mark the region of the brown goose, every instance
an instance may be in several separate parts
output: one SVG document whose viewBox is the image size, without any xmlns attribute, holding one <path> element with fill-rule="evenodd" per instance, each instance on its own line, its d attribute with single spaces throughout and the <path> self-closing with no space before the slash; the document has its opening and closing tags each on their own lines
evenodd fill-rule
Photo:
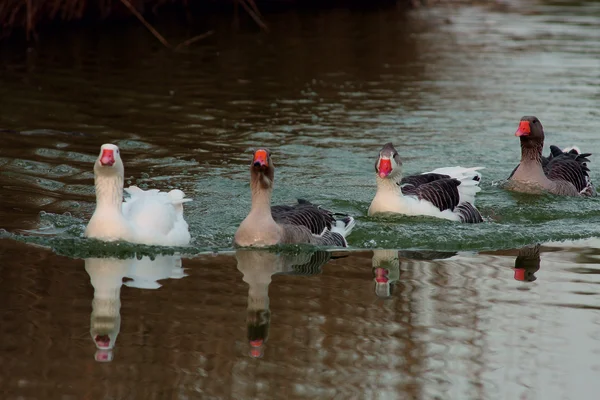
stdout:
<svg viewBox="0 0 600 400">
<path fill-rule="evenodd" d="M 266 246 L 280 244 L 292 244 L 305 243 L 324 246 L 348 246 L 345 237 L 349 235 L 355 224 L 354 219 L 347 215 L 333 213 L 307 201 L 299 199 L 297 204 L 290 206 L 283 205 L 271 207 L 271 200 L 274 177 L 274 166 L 271 160 L 271 152 L 266 149 L 257 149 L 254 154 L 250 168 L 251 180 L 252 206 L 249 214 L 242 222 L 234 236 L 234 246 Z"/>
<path fill-rule="evenodd" d="M 558 195 L 575 196 L 593 196 L 597 194 L 590 180 L 588 166 L 590 153 L 581 153 L 577 147 L 562 150 L 555 146 L 550 146 L 551 154 L 547 157 L 541 156 L 544 142 L 544 132 L 541 122 L 534 116 L 525 116 L 520 119 L 519 127 L 514 136 L 520 137 L 521 147 L 521 162 L 513 171 L 509 177 L 506 187 L 511 190 L 528 193 L 538 193 L 545 191 Z"/>
</svg>

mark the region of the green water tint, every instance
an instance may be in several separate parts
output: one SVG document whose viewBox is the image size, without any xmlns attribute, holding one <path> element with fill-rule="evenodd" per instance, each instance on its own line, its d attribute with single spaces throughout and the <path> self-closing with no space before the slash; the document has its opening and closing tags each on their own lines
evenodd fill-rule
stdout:
<svg viewBox="0 0 600 400">
<path fill-rule="evenodd" d="M 366 211 L 368 202 L 332 200 L 327 206 L 338 211 L 348 212 L 356 217 L 357 223 L 348 239 L 350 250 L 384 248 L 456 251 L 465 250 L 474 251 L 516 248 L 533 243 L 582 239 L 600 236 L 600 198 L 568 198 L 549 195 L 541 196 L 507 193 L 496 188 L 488 187 L 496 196 L 489 195 L 490 201 L 501 199 L 502 206 L 487 206 L 482 200 L 477 203 L 487 221 L 479 224 L 464 224 L 428 217 L 414 217 L 395 215 L 368 217 Z M 40 221 L 41 228 L 22 233 L 4 233 L 3 236 L 52 248 L 60 254 L 75 257 L 130 254 L 172 254 L 176 251 L 188 255 L 232 250 L 232 239 L 237 227 L 236 218 L 243 219 L 246 211 L 242 206 L 231 210 L 226 226 L 218 224 L 220 208 L 211 209 L 201 204 L 188 203 L 186 207 L 186 217 L 190 225 L 192 241 L 190 246 L 179 248 L 137 245 L 126 243 L 104 243 L 83 238 L 86 221 L 74 217 L 69 213 L 62 215 L 41 212 Z M 309 252 L 311 246 L 303 245 L 297 246 L 274 246 L 274 251 L 299 249 Z"/>
<path fill-rule="evenodd" d="M 351 248 L 389 248 L 471 250 L 511 248 L 535 242 L 556 241 L 600 236 L 600 200 L 519 195 L 498 188 L 520 160 L 519 140 L 513 135 L 522 114 L 536 114 L 546 131 L 545 155 L 551 143 L 563 148 L 575 144 L 591 155 L 591 181 L 600 184 L 600 119 L 597 114 L 598 98 L 588 82 L 596 82 L 600 53 L 600 32 L 589 20 L 600 16 L 597 2 L 579 6 L 541 5 L 541 14 L 523 12 L 516 4 L 503 11 L 467 7 L 453 14 L 435 9 L 406 14 L 380 10 L 358 15 L 334 11 L 324 16 L 329 34 L 309 16 L 300 26 L 294 14 L 283 14 L 273 22 L 271 36 L 247 34 L 232 37 L 216 35 L 178 55 L 162 51 L 142 27 L 70 37 L 48 37 L 27 56 L 4 49 L 0 56 L 0 127 L 3 142 L 0 151 L 0 227 L 16 234 L 31 230 L 23 240 L 50 246 L 50 241 L 65 240 L 64 248 L 80 246 L 83 229 L 94 209 L 93 164 L 101 144 L 111 142 L 120 146 L 125 167 L 125 184 L 164 190 L 180 188 L 194 201 L 184 206 L 192 237 L 191 252 L 231 250 L 231 238 L 250 208 L 249 165 L 252 147 L 270 147 L 276 169 L 273 204 L 289 204 L 301 197 L 336 212 L 348 213 L 358 220 L 348 240 Z M 486 219 L 484 224 L 464 225 L 423 217 L 370 218 L 365 215 L 375 192 L 374 163 L 381 145 L 391 140 L 401 155 L 406 175 L 448 166 L 485 166 L 476 204 Z M 556 25 L 569 34 L 565 37 L 554 34 Z M 569 20 L 556 19 L 567 12 Z"/>
</svg>

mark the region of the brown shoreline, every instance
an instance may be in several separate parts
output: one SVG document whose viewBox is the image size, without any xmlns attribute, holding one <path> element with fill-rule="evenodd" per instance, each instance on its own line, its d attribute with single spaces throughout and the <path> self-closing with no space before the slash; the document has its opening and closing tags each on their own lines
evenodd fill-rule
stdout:
<svg viewBox="0 0 600 400">
<path fill-rule="evenodd" d="M 154 29 L 153 24 L 175 15 L 185 23 L 191 24 L 196 18 L 208 18 L 212 15 L 232 15 L 232 25 L 238 26 L 240 21 L 250 20 L 258 29 L 268 31 L 269 18 L 275 18 L 278 12 L 293 10 L 304 11 L 315 11 L 336 8 L 367 9 L 386 7 L 412 8 L 433 2 L 424 0 L 173 0 L 91 0 L 0 0 L 0 39 L 9 37 L 19 36 L 35 41 L 39 36 L 57 26 L 79 25 L 83 24 L 102 25 L 121 20 L 130 23 L 143 23 L 166 47 L 175 47 L 164 40 L 158 31 Z"/>
</svg>

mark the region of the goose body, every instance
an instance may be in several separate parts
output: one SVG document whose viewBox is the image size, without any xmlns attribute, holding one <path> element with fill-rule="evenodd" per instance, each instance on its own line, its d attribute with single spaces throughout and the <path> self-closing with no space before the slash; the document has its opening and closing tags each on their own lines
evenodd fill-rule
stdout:
<svg viewBox="0 0 600 400">
<path fill-rule="evenodd" d="M 279 244 L 295 244 L 304 243 L 325 246 L 336 246 L 347 247 L 346 237 L 353 229 L 355 222 L 352 217 L 345 215 L 336 216 L 331 212 L 304 200 L 298 200 L 297 204 L 289 206 L 278 206 L 270 207 L 274 176 L 274 167 L 270 157 L 270 152 L 265 149 L 259 149 L 254 154 L 251 166 L 251 180 L 252 204 L 250 212 L 240 225 L 234 236 L 234 246 L 267 246 Z"/>
<path fill-rule="evenodd" d="M 540 120 L 534 116 L 525 116 L 521 120 L 515 135 L 520 138 L 521 146 L 521 161 L 512 172 L 507 181 L 506 188 L 514 191 L 537 194 L 538 193 L 547 192 L 558 195 L 573 196 L 596 196 L 596 191 L 590 179 L 588 166 L 590 153 L 583 153 L 575 146 L 562 150 L 556 146 L 550 146 L 551 153 L 547 158 L 542 155 L 544 140 L 544 132 Z"/>
<path fill-rule="evenodd" d="M 370 216 L 380 213 L 394 213 L 414 216 L 418 215 L 429 216 L 450 220 L 471 223 L 483 222 L 481 215 L 474 205 L 476 193 L 481 190 L 479 186 L 481 175 L 478 171 L 484 167 L 465 168 L 461 167 L 445 167 L 421 174 L 402 177 L 402 163 L 397 152 L 391 143 L 387 143 L 382 149 L 375 165 L 377 176 L 377 191 L 368 211 Z"/>
<path fill-rule="evenodd" d="M 175 189 L 167 193 L 154 189 L 145 191 L 135 186 L 123 189 L 124 168 L 117 146 L 110 144 L 104 144 L 94 166 L 96 198 L 96 208 L 85 231 L 85 236 L 106 241 L 124 240 L 130 242 L 151 245 L 179 246 L 189 244 L 190 240 L 188 225 L 183 216 L 183 203 L 190 201 L 181 190 Z M 123 191 L 130 196 L 123 202 Z"/>
</svg>

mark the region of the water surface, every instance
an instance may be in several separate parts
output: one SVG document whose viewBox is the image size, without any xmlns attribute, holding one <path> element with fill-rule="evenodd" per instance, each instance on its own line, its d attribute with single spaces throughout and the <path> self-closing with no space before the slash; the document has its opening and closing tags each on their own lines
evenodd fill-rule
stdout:
<svg viewBox="0 0 600 400">
<path fill-rule="evenodd" d="M 12 262 L 11 268 L 1 268 L 0 292 L 5 306 L 0 314 L 3 337 L 0 347 L 1 385 L 6 398 L 223 398 L 254 398 L 517 399 L 594 399 L 599 388 L 600 319 L 598 289 L 600 251 L 598 242 L 530 247 L 518 250 L 472 253 L 379 250 L 344 253 L 281 254 L 239 250 L 236 254 L 203 255 L 192 258 L 169 256 L 136 259 L 98 258 L 75 259 L 1 240 L 0 255 Z"/>
<path fill-rule="evenodd" d="M 334 10 L 313 15 L 283 14 L 274 19 L 274 34 L 219 34 L 179 54 L 162 49 L 143 29 L 129 28 L 118 41 L 109 33 L 45 39 L 36 49 L 21 55 L 18 51 L 1 53 L 0 127 L 11 131 L 2 134 L 4 144 L 0 150 L 1 226 L 10 231 L 40 227 L 39 211 L 73 216 L 65 225 L 85 224 L 94 208 L 92 165 L 102 142 L 113 142 L 121 146 L 128 183 L 165 189 L 179 187 L 196 200 L 187 209 L 196 248 L 229 249 L 234 231 L 249 209 L 248 164 L 253 146 L 270 146 L 277 170 L 274 202 L 291 202 L 299 196 L 357 217 L 359 222 L 349 243 L 356 248 L 444 248 L 448 250 L 514 247 L 538 241 L 585 238 L 600 235 L 600 200 L 523 196 L 504 192 L 494 184 L 506 178 L 519 160 L 519 145 L 514 133 L 521 115 L 536 114 L 545 126 L 547 143 L 565 147 L 577 143 L 584 151 L 600 154 L 600 142 L 594 139 L 600 129 L 598 80 L 600 68 L 600 5 L 596 1 L 572 5 L 545 3 L 509 3 L 504 7 L 444 7 L 405 13 L 387 9 L 362 13 Z M 406 173 L 416 173 L 453 165 L 486 166 L 478 205 L 490 223 L 466 226 L 425 218 L 402 218 L 389 222 L 365 217 L 375 189 L 373 165 L 382 143 L 394 141 L 401 155 Z M 599 179 L 592 156 L 592 179 Z"/>
<path fill-rule="evenodd" d="M 481 399 L 596 399 L 599 364 L 598 264 L 600 227 L 600 199 L 578 199 L 512 194 L 497 187 L 518 162 L 520 148 L 514 133 L 521 115 L 536 114 L 546 128 L 546 147 L 577 145 L 592 155 L 592 180 L 598 184 L 600 77 L 600 2 L 508 2 L 485 6 L 437 7 L 406 13 L 391 9 L 364 11 L 331 10 L 315 13 L 281 13 L 272 19 L 270 35 L 249 31 L 231 33 L 229 20 L 218 21 L 217 34 L 179 53 L 165 50 L 140 26 L 49 36 L 28 52 L 5 45 L 0 50 L 0 229 L 0 294 L 4 306 L 0 314 L 0 386 L 6 398 L 275 398 L 280 398 Z M 93 163 L 103 142 L 119 144 L 125 164 L 127 184 L 163 189 L 180 188 L 195 200 L 185 205 L 194 243 L 185 250 L 99 243 L 81 238 L 94 207 Z M 358 224 L 349 239 L 351 251 L 317 252 L 294 248 L 278 253 L 232 251 L 231 239 L 250 206 L 248 166 L 252 147 L 269 146 L 276 168 L 274 202 L 293 202 L 298 196 L 356 217 Z M 426 218 L 370 218 L 365 215 L 375 190 L 374 164 L 380 146 L 392 140 L 401 154 L 406 174 L 447 166 L 486 166 L 477 204 L 488 221 L 474 226 Z M 174 26 L 164 28 L 171 41 L 190 33 Z"/>
</svg>

